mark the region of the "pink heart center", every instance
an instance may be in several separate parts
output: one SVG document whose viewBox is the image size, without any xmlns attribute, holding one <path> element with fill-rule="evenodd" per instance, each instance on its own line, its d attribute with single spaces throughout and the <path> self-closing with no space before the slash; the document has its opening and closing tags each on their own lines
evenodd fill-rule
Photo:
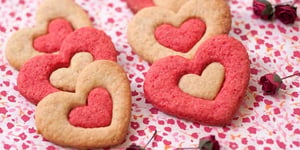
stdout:
<svg viewBox="0 0 300 150">
<path fill-rule="evenodd" d="M 48 26 L 48 34 L 46 34 L 36 38 L 33 43 L 33 47 L 38 51 L 47 53 L 51 53 L 55 52 L 59 50 L 63 40 L 64 40 L 67 35 L 73 31 L 73 29 L 70 23 L 67 21 L 63 19 L 55 19 L 50 22 Z"/>
<path fill-rule="evenodd" d="M 173 26 L 169 24 L 163 24 L 156 28 L 155 33 L 155 37 L 158 42 L 162 45 L 166 47 L 174 50 L 179 52 L 183 52 L 184 53 L 189 51 L 201 38 L 205 32 L 206 30 L 206 26 L 205 24 L 202 20 L 194 18 L 186 21 L 178 28 Z"/>
<path fill-rule="evenodd" d="M 73 125 L 78 127 L 89 128 L 93 128 L 109 126 L 111 122 L 112 116 L 112 102 L 111 97 L 107 90 L 102 88 L 96 88 L 90 92 L 88 96 L 87 106 L 82 106 L 74 108 L 69 114 L 69 122 Z"/>
</svg>

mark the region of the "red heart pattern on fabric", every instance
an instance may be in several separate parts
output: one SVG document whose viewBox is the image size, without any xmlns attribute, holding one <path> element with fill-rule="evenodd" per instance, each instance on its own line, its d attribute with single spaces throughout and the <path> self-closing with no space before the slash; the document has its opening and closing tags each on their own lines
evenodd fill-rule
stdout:
<svg viewBox="0 0 300 150">
<path fill-rule="evenodd" d="M 184 22 L 179 26 L 181 27 L 175 27 L 169 24 L 163 24 L 157 27 L 154 34 L 157 41 L 162 45 L 169 48 L 179 52 L 183 52 L 184 53 L 189 51 L 201 38 L 205 32 L 206 28 L 206 26 L 204 22 L 199 19 L 195 18 L 191 19 L 189 19 Z"/>
<path fill-rule="evenodd" d="M 144 89 L 146 99 L 161 111 L 178 117 L 208 125 L 217 125 L 221 126 L 229 123 L 238 108 L 241 101 L 247 89 L 250 76 L 250 61 L 246 50 L 240 42 L 233 38 L 226 35 L 218 35 L 204 42 L 199 48 L 193 60 L 186 59 L 180 56 L 170 56 L 157 61 L 152 65 L 145 78 Z M 225 69 L 225 79 L 222 87 L 213 101 L 194 97 L 180 90 L 178 83 L 181 77 L 186 74 L 200 74 L 205 69 L 207 65 L 212 63 L 217 62 L 223 65 Z"/>
<path fill-rule="evenodd" d="M 100 31 L 91 27 L 84 27 L 73 32 L 67 36 L 63 42 L 60 50 L 58 54 L 40 55 L 33 58 L 24 64 L 20 70 L 17 81 L 18 89 L 23 96 L 29 101 L 36 104 L 44 97 L 51 93 L 56 92 L 60 90 L 52 86 L 49 80 L 49 78 L 52 72 L 59 68 L 66 67 L 70 65 L 71 57 L 75 54 L 79 52 L 90 52 L 93 56 L 94 60 L 100 60 L 102 59 L 116 61 L 117 53 L 111 40 L 103 31 Z"/>
<path fill-rule="evenodd" d="M 48 33 L 39 37 L 36 38 L 33 42 L 33 47 L 37 50 L 41 52 L 47 53 L 51 53 L 55 52 L 59 50 L 62 43 L 62 42 L 66 36 L 72 32 L 73 32 L 73 29 L 71 25 L 67 20 L 63 19 L 55 19 L 51 21 L 48 26 Z"/>
</svg>

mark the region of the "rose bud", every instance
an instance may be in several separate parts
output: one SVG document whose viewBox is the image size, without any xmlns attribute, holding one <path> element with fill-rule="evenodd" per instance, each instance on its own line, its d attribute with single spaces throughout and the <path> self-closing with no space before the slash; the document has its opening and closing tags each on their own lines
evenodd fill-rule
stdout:
<svg viewBox="0 0 300 150">
<path fill-rule="evenodd" d="M 265 0 L 253 0 L 253 8 L 254 14 L 258 16 L 263 19 L 268 20 L 272 18 L 273 14 L 273 8 L 270 2 L 269 2 Z"/>
<path fill-rule="evenodd" d="M 269 95 L 273 95 L 278 91 L 281 86 L 282 82 L 282 79 L 275 73 L 270 73 L 268 74 L 267 74 L 261 77 L 259 82 L 262 86 L 262 90 L 263 90 L 265 94 Z"/>
<path fill-rule="evenodd" d="M 201 138 L 199 144 L 198 148 L 201 150 L 219 150 L 220 148 L 220 146 L 217 140 L 216 140 L 214 135 L 212 135 L 205 137 Z"/>
<path fill-rule="evenodd" d="M 275 7 L 275 17 L 279 19 L 279 20 L 285 24 L 290 24 L 294 23 L 297 17 L 297 8 L 289 5 L 278 5 L 276 6 Z"/>
<path fill-rule="evenodd" d="M 125 149 L 127 150 L 143 150 L 144 148 L 135 144 L 131 144 L 130 146 Z"/>
</svg>

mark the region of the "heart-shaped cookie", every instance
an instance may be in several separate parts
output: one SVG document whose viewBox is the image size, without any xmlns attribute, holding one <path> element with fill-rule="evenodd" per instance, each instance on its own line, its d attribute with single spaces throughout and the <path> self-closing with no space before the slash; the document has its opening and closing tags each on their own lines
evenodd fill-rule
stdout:
<svg viewBox="0 0 300 150">
<path fill-rule="evenodd" d="M 192 60 L 187 59 L 180 56 L 170 56 L 157 61 L 152 65 L 145 78 L 144 89 L 146 99 L 156 107 L 162 111 L 175 116 L 189 120 L 195 121 L 203 124 L 214 125 L 225 125 L 230 122 L 234 114 L 239 107 L 239 105 L 247 89 L 250 76 L 250 62 L 245 48 L 240 42 L 226 35 L 218 35 L 206 41 L 198 48 L 198 52 Z M 179 81 L 185 74 L 196 74 L 200 75 L 207 66 L 214 62 L 221 63 L 225 69 L 225 79 L 220 90 L 213 101 L 195 97 L 184 92 L 178 86 Z"/>
<path fill-rule="evenodd" d="M 126 75 L 122 68 L 113 61 L 103 60 L 98 60 L 88 65 L 81 73 L 78 78 L 75 93 L 65 92 L 59 92 L 53 93 L 45 97 L 37 106 L 35 116 L 37 129 L 39 133 L 43 135 L 43 137 L 50 141 L 59 145 L 80 148 L 100 148 L 110 147 L 121 143 L 124 141 L 127 132 L 131 114 L 131 96 L 130 85 Z M 112 114 L 111 123 L 107 126 L 103 127 L 89 128 L 76 127 L 70 124 L 68 117 L 69 113 L 72 109 L 86 105 L 87 96 L 89 92 L 98 87 L 104 88 L 110 93 L 112 101 Z"/>
<path fill-rule="evenodd" d="M 182 56 L 189 59 L 193 58 L 198 48 L 202 42 L 213 36 L 221 34 L 226 34 L 230 31 L 231 23 L 231 18 L 229 6 L 227 4 L 224 0 L 190 0 L 185 3 L 177 13 L 167 9 L 159 7 L 152 7 L 146 8 L 138 12 L 129 23 L 128 28 L 128 40 L 134 51 L 143 58 L 151 63 L 156 61 L 167 56 L 172 56 L 177 55 Z M 205 33 L 202 37 L 188 52 L 184 53 L 175 51 L 160 44 L 156 39 L 154 34 L 157 27 L 163 24 L 170 24 L 174 26 L 180 26 L 184 22 L 193 18 L 197 18 L 201 20 L 205 23 L 206 27 Z"/>
<path fill-rule="evenodd" d="M 189 0 L 126 0 L 128 7 L 135 13 L 144 8 L 153 6 L 157 6 L 166 8 L 174 11 L 178 11 L 181 6 L 186 2 Z"/>
<path fill-rule="evenodd" d="M 214 63 L 210 64 L 205 68 L 201 74 L 201 76 L 194 74 L 187 74 L 183 76 L 180 80 L 178 84 L 179 88 L 184 92 L 196 97 L 204 99 L 211 100 L 215 98 L 219 91 L 222 86 L 224 79 L 225 70 L 222 64 L 218 63 Z"/>
<path fill-rule="evenodd" d="M 88 16 L 85 11 L 72 0 L 45 0 L 39 7 L 36 14 L 36 25 L 32 28 L 28 28 L 20 30 L 14 33 L 9 39 L 6 46 L 6 50 L 5 54 L 7 59 L 12 66 L 18 70 L 19 70 L 22 65 L 28 60 L 34 56 L 44 54 L 33 47 L 33 43 L 36 38 L 47 33 L 47 28 L 50 21 L 59 18 L 67 19 L 70 23 L 74 29 L 78 29 L 82 27 L 93 26 Z"/>
<path fill-rule="evenodd" d="M 50 22 L 48 26 L 48 34 L 46 34 L 36 38 L 33 42 L 33 48 L 40 52 L 49 53 L 57 52 L 59 50 L 63 40 L 64 40 L 66 36 L 72 32 L 73 32 L 73 29 L 71 25 L 68 21 L 58 18 L 60 19 L 55 19 Z"/>
<path fill-rule="evenodd" d="M 91 27 L 84 27 L 73 32 L 67 36 L 63 42 L 60 50 L 58 54 L 39 55 L 31 59 L 24 64 L 20 70 L 17 81 L 18 87 L 19 92 L 31 102 L 37 104 L 42 98 L 51 93 L 59 91 L 60 90 L 52 86 L 49 80 L 51 73 L 60 68 L 68 67 L 70 65 L 70 61 L 73 55 L 80 52 L 89 52 L 93 56 L 93 60 L 98 60 L 103 59 L 116 61 L 117 53 L 111 40 L 103 31 L 100 31 Z"/>
</svg>

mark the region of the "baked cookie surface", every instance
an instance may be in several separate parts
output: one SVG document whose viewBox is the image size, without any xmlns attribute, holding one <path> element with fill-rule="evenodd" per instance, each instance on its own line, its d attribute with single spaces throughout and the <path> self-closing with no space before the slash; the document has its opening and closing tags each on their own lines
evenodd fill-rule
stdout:
<svg viewBox="0 0 300 150">
<path fill-rule="evenodd" d="M 64 68 L 69 66 L 71 59 L 75 54 L 83 52 L 89 52 L 92 56 L 93 60 L 98 60 L 102 59 L 116 61 L 117 53 L 113 44 L 108 36 L 102 31 L 95 29 L 91 27 L 85 27 L 77 30 L 68 35 L 62 44 L 60 51 L 56 54 L 40 55 L 33 58 L 28 61 L 24 64 L 20 70 L 17 80 L 17 84 L 19 92 L 29 101 L 36 104 L 44 97 L 51 93 L 56 92 L 62 90 L 71 90 L 75 88 L 71 86 L 65 87 L 73 84 L 69 83 L 69 80 L 64 80 L 69 78 L 67 77 L 60 78 L 61 74 L 56 79 L 57 82 L 62 82 L 63 87 L 58 86 L 58 87 L 53 86 L 50 81 L 51 79 L 51 74 L 58 69 Z M 75 73 L 71 73 L 70 75 L 76 75 Z M 76 77 L 70 79 L 76 79 Z M 76 80 L 72 81 L 76 83 Z"/>
<path fill-rule="evenodd" d="M 189 59 L 193 58 L 198 48 L 204 41 L 213 36 L 221 34 L 226 34 L 230 31 L 231 25 L 231 18 L 229 6 L 227 4 L 224 0 L 212 0 L 208 1 L 204 0 L 190 0 L 184 4 L 178 12 L 174 12 L 170 10 L 164 8 L 158 7 L 152 7 L 146 8 L 138 12 L 131 20 L 128 25 L 128 39 L 129 43 L 132 47 L 133 51 L 135 52 L 144 59 L 149 62 L 152 63 L 164 57 L 177 55 L 182 56 Z M 195 43 L 193 43 L 192 48 L 183 52 L 179 52 L 167 47 L 162 45 L 158 40 L 155 35 L 157 28 L 162 25 L 167 24 L 174 26 L 176 28 L 180 28 L 180 26 L 191 19 L 198 19 L 205 23 L 205 31 L 202 37 Z M 188 41 L 190 40 L 187 36 L 184 41 Z M 174 37 L 166 37 L 169 38 L 176 38 Z"/>
<path fill-rule="evenodd" d="M 86 12 L 72 0 L 45 0 L 38 8 L 36 15 L 36 19 L 35 26 L 31 28 L 25 28 L 15 32 L 9 39 L 7 43 L 5 51 L 5 55 L 9 63 L 15 68 L 19 70 L 24 63 L 31 58 L 38 55 L 45 54 L 46 52 L 42 52 L 34 48 L 34 40 L 40 36 L 47 34 L 48 25 L 52 20 L 59 19 L 64 19 L 69 22 L 73 29 L 78 29 L 82 27 L 88 27 L 93 26 Z M 54 51 L 47 51 L 48 54 Z"/>
<path fill-rule="evenodd" d="M 184 119 L 198 122 L 202 124 L 223 126 L 230 122 L 240 103 L 245 94 L 248 84 L 250 76 L 250 63 L 247 52 L 243 45 L 238 41 L 226 35 L 218 35 L 204 42 L 199 48 L 194 59 L 190 60 L 180 56 L 170 56 L 157 61 L 153 63 L 145 78 L 144 89 L 146 99 L 161 111 Z M 198 98 L 204 95 L 196 97 L 189 94 L 180 89 L 179 82 L 183 76 L 191 74 L 196 75 L 200 75 L 207 66 L 213 63 L 219 63 L 225 68 L 224 79 L 219 90 L 218 89 L 215 96 L 212 100 L 203 98 Z M 214 87 L 204 86 L 202 90 L 208 90 L 204 88 L 216 88 Z M 194 82 L 190 82 L 190 84 L 197 84 Z"/>
<path fill-rule="evenodd" d="M 131 115 L 131 94 L 129 82 L 125 73 L 122 68 L 113 61 L 105 60 L 97 60 L 85 67 L 79 76 L 76 86 L 76 93 L 66 92 L 55 92 L 45 97 L 37 106 L 35 117 L 37 129 L 39 133 L 43 135 L 44 138 L 56 144 L 64 146 L 80 148 L 102 148 L 114 146 L 122 143 L 126 136 Z M 87 105 L 87 101 L 89 100 L 88 93 L 98 88 L 102 88 L 107 90 L 111 97 L 112 103 L 112 113 L 111 122 L 102 127 L 91 127 L 87 128 L 81 127 L 77 127 L 71 124 L 68 119 L 69 113 L 76 108 Z M 101 98 L 105 95 L 99 93 Z M 87 112 L 81 112 L 85 114 Z M 88 122 L 84 123 L 88 125 Z"/>
</svg>

